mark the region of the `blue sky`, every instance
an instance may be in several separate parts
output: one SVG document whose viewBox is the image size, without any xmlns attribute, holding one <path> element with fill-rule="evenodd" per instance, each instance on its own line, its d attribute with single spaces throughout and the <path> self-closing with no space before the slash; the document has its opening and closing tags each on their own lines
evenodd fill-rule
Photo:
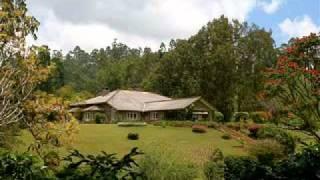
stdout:
<svg viewBox="0 0 320 180">
<path fill-rule="evenodd" d="M 213 19 L 224 15 L 230 18 L 257 24 L 257 25 L 266 29 L 272 29 L 274 38 L 278 47 L 282 42 L 287 42 L 290 37 L 298 37 L 307 35 L 311 32 L 320 32 L 320 0 L 80 0 L 27 0 L 30 11 L 41 23 L 38 33 L 38 41 L 28 39 L 29 44 L 47 44 L 52 49 L 61 50 L 65 53 L 72 49 L 77 45 L 86 50 L 90 51 L 95 48 L 103 48 L 111 44 L 115 38 L 131 47 L 150 47 L 154 50 L 158 50 L 161 42 L 169 43 L 170 39 L 187 38 L 197 33 L 202 26 Z"/>
<path fill-rule="evenodd" d="M 261 9 L 254 9 L 249 15 L 247 21 L 251 23 L 255 23 L 261 27 L 265 27 L 267 29 L 272 29 L 273 34 L 273 38 L 275 39 L 277 45 L 287 41 L 290 35 L 294 35 L 301 36 L 303 31 L 290 34 L 284 32 L 280 29 L 279 25 L 286 19 L 288 19 L 292 21 L 296 20 L 297 23 L 295 27 L 293 24 L 291 28 L 296 28 L 300 29 L 299 22 L 302 23 L 305 17 L 309 17 L 314 25 L 318 27 L 318 33 L 320 30 L 320 0 L 287 0 L 282 2 L 282 3 L 276 11 L 272 13 L 267 13 Z M 309 29 L 304 29 L 307 34 Z"/>
</svg>

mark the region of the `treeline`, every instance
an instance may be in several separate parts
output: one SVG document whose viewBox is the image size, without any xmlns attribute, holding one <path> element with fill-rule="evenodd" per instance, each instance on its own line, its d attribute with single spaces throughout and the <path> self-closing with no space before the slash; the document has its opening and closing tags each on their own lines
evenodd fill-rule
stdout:
<svg viewBox="0 0 320 180">
<path fill-rule="evenodd" d="M 262 109 L 262 104 L 257 98 L 258 93 L 263 89 L 264 75 L 264 69 L 274 65 L 277 52 L 270 32 L 253 24 L 242 23 L 222 16 L 210 22 L 196 34 L 187 39 L 171 40 L 167 48 L 162 42 L 160 49 L 154 52 L 149 48 L 140 49 L 132 48 L 115 40 L 112 45 L 105 48 L 95 49 L 89 53 L 83 50 L 78 46 L 64 56 L 58 51 L 54 51 L 51 55 L 48 47 L 43 47 L 43 52 L 39 54 L 41 59 L 47 64 L 54 63 L 56 67 L 55 71 L 47 83 L 41 85 L 41 89 L 53 93 L 57 93 L 63 96 L 71 96 L 75 94 L 82 96 L 93 95 L 105 88 L 112 90 L 119 89 L 136 89 L 152 91 L 173 97 L 202 96 L 226 116 L 224 120 L 228 120 L 234 111 L 253 111 Z"/>
</svg>

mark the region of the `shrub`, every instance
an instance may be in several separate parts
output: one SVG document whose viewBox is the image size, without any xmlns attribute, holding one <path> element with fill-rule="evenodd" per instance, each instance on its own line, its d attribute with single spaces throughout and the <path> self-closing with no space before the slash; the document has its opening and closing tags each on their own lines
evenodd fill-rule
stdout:
<svg viewBox="0 0 320 180">
<path fill-rule="evenodd" d="M 249 147 L 249 153 L 258 159 L 258 160 L 264 164 L 270 164 L 272 161 L 281 159 L 285 156 L 284 151 L 284 147 L 278 142 L 274 140 L 270 139 L 266 139 L 264 140 L 259 140 L 254 144 Z"/>
<path fill-rule="evenodd" d="M 233 115 L 233 117 L 234 121 L 239 122 L 241 120 L 247 120 L 249 117 L 249 113 L 247 112 L 235 112 Z"/>
<path fill-rule="evenodd" d="M 224 178 L 224 161 L 222 152 L 218 149 L 216 149 L 210 157 L 208 162 L 204 165 L 203 173 L 205 177 L 206 180 L 223 180 Z"/>
<path fill-rule="evenodd" d="M 300 153 L 294 154 L 283 160 L 273 162 L 267 164 L 264 162 L 259 161 L 251 157 L 232 157 L 232 156 L 224 158 L 225 166 L 225 180 L 238 179 L 287 179 L 300 180 L 319 179 L 320 169 L 320 144 L 316 144 L 305 147 Z"/>
<path fill-rule="evenodd" d="M 138 140 L 139 138 L 139 134 L 137 133 L 128 133 L 127 138 L 130 140 Z"/>
<path fill-rule="evenodd" d="M 23 154 L 3 153 L 5 154 L 1 154 L 0 159 L 0 179 L 46 179 L 48 176 L 46 169 L 47 168 L 43 168 L 38 164 L 39 162 L 34 156 L 25 153 Z"/>
<path fill-rule="evenodd" d="M 257 136 L 258 139 L 274 139 L 284 146 L 285 149 L 284 150 L 286 154 L 289 154 L 294 152 L 296 144 L 295 141 L 294 137 L 293 137 L 285 131 L 279 128 L 270 126 L 265 126 L 258 131 Z"/>
<path fill-rule="evenodd" d="M 104 116 L 106 115 L 101 114 L 97 114 L 95 117 L 95 122 L 96 124 L 100 124 L 104 122 L 106 117 Z"/>
<path fill-rule="evenodd" d="M 215 121 L 219 122 L 223 122 L 224 120 L 224 116 L 221 112 L 217 111 L 214 112 L 215 120 Z"/>
<path fill-rule="evenodd" d="M 192 132 L 199 133 L 206 133 L 207 131 L 207 127 L 202 125 L 193 125 L 192 128 Z"/>
<path fill-rule="evenodd" d="M 151 123 L 155 126 L 167 127 L 165 126 L 180 127 L 192 127 L 194 125 L 200 125 L 207 126 L 209 128 L 214 128 L 216 129 L 220 127 L 219 123 L 211 121 L 200 121 L 196 122 L 188 121 L 156 121 L 158 122 L 153 122 Z"/>
<path fill-rule="evenodd" d="M 141 179 L 152 180 L 184 180 L 195 179 L 198 175 L 198 170 L 195 165 L 187 161 L 179 154 L 174 151 L 168 149 L 168 148 L 153 146 L 149 146 L 153 149 L 147 149 L 145 154 L 138 163 L 145 177 Z"/>
<path fill-rule="evenodd" d="M 141 176 L 141 172 L 137 170 L 138 167 L 135 161 L 134 157 L 142 154 L 137 148 L 133 148 L 130 153 L 124 156 L 120 159 L 116 158 L 116 154 L 108 154 L 105 152 L 96 156 L 92 155 L 82 155 L 79 151 L 75 150 L 69 155 L 65 159 L 67 166 L 61 171 L 57 173 L 57 179 L 106 179 L 110 180 L 117 179 L 136 179 Z"/>
<path fill-rule="evenodd" d="M 142 127 L 147 126 L 147 123 L 145 122 L 119 122 L 116 124 L 120 127 Z"/>
<path fill-rule="evenodd" d="M 223 134 L 222 137 L 221 135 L 222 139 L 228 140 L 231 139 L 231 135 L 227 133 Z"/>
<path fill-rule="evenodd" d="M 257 138 L 258 135 L 257 134 L 259 130 L 260 130 L 262 126 L 257 124 L 253 124 L 249 126 L 248 129 L 250 133 L 249 136 L 255 138 Z"/>
<path fill-rule="evenodd" d="M 259 163 L 259 161 L 252 157 L 240 156 L 229 156 L 224 159 L 225 165 L 225 180 L 230 180 L 241 179 L 245 180 L 266 179 L 276 179 L 270 171 L 272 171 L 272 167 L 269 167 L 265 165 Z"/>
</svg>

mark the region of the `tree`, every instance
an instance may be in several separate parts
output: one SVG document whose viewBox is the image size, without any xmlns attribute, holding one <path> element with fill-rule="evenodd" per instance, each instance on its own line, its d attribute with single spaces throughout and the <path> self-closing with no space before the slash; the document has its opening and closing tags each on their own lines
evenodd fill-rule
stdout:
<svg viewBox="0 0 320 180">
<path fill-rule="evenodd" d="M 74 121 L 69 121 L 72 119 L 60 102 L 56 100 L 52 103 L 52 99 L 43 95 L 39 95 L 35 91 L 42 82 L 46 81 L 52 69 L 48 48 L 47 46 L 26 48 L 25 39 L 28 34 L 35 36 L 35 32 L 39 24 L 37 20 L 33 17 L 28 15 L 26 5 L 24 0 L 15 1 L 13 0 L 4 0 L 0 2 L 0 21 L 1 25 L 0 42 L 0 108 L 0 126 L 8 128 L 11 128 L 13 124 L 24 125 L 30 131 L 34 138 L 36 146 L 36 152 L 43 158 L 41 145 L 45 144 L 56 145 L 56 140 L 71 137 L 75 129 L 75 125 Z"/>
<path fill-rule="evenodd" d="M 36 62 L 35 52 L 25 53 L 25 37 L 29 34 L 35 37 L 35 32 L 39 24 L 37 20 L 31 16 L 27 16 L 27 9 L 24 1 L 18 1 L 4 0 L 0 2 L 0 22 L 1 26 L 0 41 L 0 100 L 1 103 L 0 108 L 0 126 L 6 126 L 18 122 L 23 118 L 22 113 L 21 104 L 30 95 L 34 88 L 36 83 L 44 78 L 47 73 L 45 70 L 40 67 L 33 67 Z M 42 77 L 33 76 L 35 72 L 43 72 Z"/>
<path fill-rule="evenodd" d="M 293 39 L 289 42 L 288 46 L 282 49 L 281 53 L 274 68 L 270 68 L 267 73 L 269 79 L 266 84 L 266 97 L 269 97 L 271 101 L 276 107 L 279 115 L 279 119 L 282 117 L 286 117 L 286 119 L 299 118 L 303 123 L 303 130 L 309 132 L 317 138 L 320 143 L 320 136 L 315 132 L 319 129 L 320 123 L 320 74 L 319 65 L 320 59 L 319 57 L 320 53 L 319 49 L 320 45 L 320 35 L 310 34 L 311 35 L 301 38 L 297 38 Z M 284 121 L 279 122 L 286 123 Z"/>
</svg>

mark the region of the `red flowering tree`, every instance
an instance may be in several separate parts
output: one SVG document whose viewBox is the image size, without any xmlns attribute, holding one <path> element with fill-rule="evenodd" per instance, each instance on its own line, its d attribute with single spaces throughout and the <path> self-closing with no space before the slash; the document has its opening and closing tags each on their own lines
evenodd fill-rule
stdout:
<svg viewBox="0 0 320 180">
<path fill-rule="evenodd" d="M 282 48 L 275 67 L 267 70 L 268 80 L 266 84 L 267 95 L 271 100 L 272 103 L 281 115 L 286 116 L 286 119 L 295 118 L 301 120 L 303 123 L 303 129 L 315 136 L 320 142 L 320 137 L 317 133 L 320 125 L 320 34 L 313 34 L 313 33 L 308 36 L 301 38 L 292 39 L 286 47 Z"/>
</svg>

